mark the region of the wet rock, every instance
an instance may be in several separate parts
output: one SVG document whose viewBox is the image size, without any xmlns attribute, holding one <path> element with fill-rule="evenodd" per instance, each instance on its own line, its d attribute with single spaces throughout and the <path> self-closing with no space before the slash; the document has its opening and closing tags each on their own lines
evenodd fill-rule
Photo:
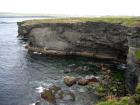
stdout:
<svg viewBox="0 0 140 105">
<path fill-rule="evenodd" d="M 75 101 L 75 97 L 74 93 L 73 93 L 70 91 L 63 90 L 59 87 L 55 85 L 54 85 L 50 87 L 49 88 L 44 90 L 41 94 L 41 98 L 44 99 L 36 103 L 35 105 L 48 105 L 53 104 L 53 105 L 57 103 L 57 101 L 61 101 L 59 100 L 64 101 Z M 44 100 L 46 101 L 44 104 Z M 49 102 L 48 103 L 48 104 L 45 103 Z"/>
<path fill-rule="evenodd" d="M 65 76 L 64 79 L 64 83 L 68 86 L 73 86 L 71 85 L 76 84 L 77 78 L 69 76 Z"/>
<path fill-rule="evenodd" d="M 41 94 L 41 98 L 43 98 L 43 99 L 48 101 L 50 103 L 55 103 L 56 99 L 55 101 L 55 96 L 52 91 L 53 90 L 44 90 Z"/>
<path fill-rule="evenodd" d="M 88 80 L 86 79 L 79 79 L 78 82 L 78 84 L 84 86 L 88 84 Z"/>
</svg>

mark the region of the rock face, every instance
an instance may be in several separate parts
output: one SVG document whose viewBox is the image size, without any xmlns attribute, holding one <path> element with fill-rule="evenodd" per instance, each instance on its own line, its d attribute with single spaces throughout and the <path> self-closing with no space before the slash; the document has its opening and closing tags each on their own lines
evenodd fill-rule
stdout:
<svg viewBox="0 0 140 105">
<path fill-rule="evenodd" d="M 18 23 L 19 29 L 18 31 L 20 36 L 28 37 L 30 42 L 31 42 L 34 47 L 45 48 L 44 53 L 46 50 L 46 53 L 49 52 L 53 54 L 72 55 L 78 55 L 107 59 L 116 59 L 114 60 L 121 59 L 126 59 L 126 57 L 128 49 L 127 42 L 128 44 L 127 35 L 131 33 L 127 31 L 129 29 L 125 27 L 118 24 L 104 23 L 95 22 L 75 23 L 48 23 L 31 25 L 23 26 L 21 21 L 21 23 Z"/>
<path fill-rule="evenodd" d="M 128 27 L 117 24 L 101 22 L 78 22 L 66 23 L 68 22 L 62 23 L 38 23 L 29 25 L 25 25 L 24 22 L 19 22 L 18 25 L 18 30 L 19 36 L 21 36 L 25 38 L 27 38 L 30 43 L 28 49 L 32 51 L 39 51 L 40 53 L 58 55 L 78 55 L 97 58 L 104 59 L 109 59 L 118 61 L 122 61 L 126 63 L 126 58 L 127 60 L 128 61 L 130 61 L 130 57 L 127 58 L 127 54 L 129 53 L 129 48 L 133 47 L 138 48 L 140 47 L 140 28 L 136 27 Z M 130 79 L 131 82 L 129 83 L 133 82 L 132 76 L 133 77 L 140 77 L 140 75 L 135 76 L 133 72 L 131 70 L 136 69 L 134 65 L 132 68 L 132 63 L 128 62 L 128 67 L 129 69 L 126 74 L 126 79 L 127 83 Z M 131 73 L 132 77 L 127 75 L 130 75 Z"/>
<path fill-rule="evenodd" d="M 128 66 L 126 74 L 126 82 L 128 86 L 129 88 L 130 86 L 129 91 L 132 93 L 136 92 L 134 90 L 137 85 L 138 82 L 140 82 L 140 66 L 138 63 L 137 65 L 137 60 L 135 56 L 135 53 L 138 49 L 140 52 L 140 49 L 138 48 L 131 47 L 130 46 L 129 51 L 127 59 L 127 62 Z"/>
</svg>

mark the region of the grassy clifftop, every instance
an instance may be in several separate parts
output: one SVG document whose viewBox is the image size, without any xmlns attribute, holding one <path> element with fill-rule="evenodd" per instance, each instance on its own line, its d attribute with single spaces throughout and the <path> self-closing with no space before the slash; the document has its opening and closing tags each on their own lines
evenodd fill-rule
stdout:
<svg viewBox="0 0 140 105">
<path fill-rule="evenodd" d="M 93 22 L 102 22 L 115 23 L 119 23 L 125 26 L 133 27 L 138 26 L 140 26 L 140 17 L 96 17 L 92 18 L 61 18 L 57 19 L 59 18 L 55 19 L 46 19 L 32 20 L 28 20 L 23 22 L 22 26 L 31 25 L 45 23 L 69 23 L 84 22 L 90 21 Z"/>
</svg>

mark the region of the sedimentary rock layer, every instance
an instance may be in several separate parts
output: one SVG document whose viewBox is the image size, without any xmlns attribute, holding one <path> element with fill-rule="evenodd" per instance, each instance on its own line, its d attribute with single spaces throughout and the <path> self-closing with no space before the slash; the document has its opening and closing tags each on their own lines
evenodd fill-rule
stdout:
<svg viewBox="0 0 140 105">
<path fill-rule="evenodd" d="M 34 47 L 41 48 L 45 49 L 44 52 L 51 52 L 52 50 L 52 55 L 54 51 L 59 54 L 59 52 L 62 52 L 62 54 L 71 55 L 80 55 L 93 57 L 97 58 L 121 60 L 122 59 L 126 59 L 128 48 L 128 39 L 127 37 L 134 33 L 129 32 L 129 28 L 122 26 L 118 24 L 105 23 L 101 22 L 87 22 L 81 23 L 83 22 L 69 23 L 44 23 L 40 24 L 28 25 L 23 26 L 21 21 L 21 23 L 18 23 L 19 29 L 18 31 L 20 36 L 28 37 L 31 45 Z"/>
</svg>

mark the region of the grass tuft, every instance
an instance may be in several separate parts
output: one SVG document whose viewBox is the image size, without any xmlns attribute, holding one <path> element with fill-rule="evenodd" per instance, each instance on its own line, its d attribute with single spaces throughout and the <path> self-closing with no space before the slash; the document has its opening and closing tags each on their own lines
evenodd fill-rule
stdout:
<svg viewBox="0 0 140 105">
<path fill-rule="evenodd" d="M 137 50 L 135 53 L 135 57 L 139 60 L 140 60 L 140 50 Z"/>
</svg>

